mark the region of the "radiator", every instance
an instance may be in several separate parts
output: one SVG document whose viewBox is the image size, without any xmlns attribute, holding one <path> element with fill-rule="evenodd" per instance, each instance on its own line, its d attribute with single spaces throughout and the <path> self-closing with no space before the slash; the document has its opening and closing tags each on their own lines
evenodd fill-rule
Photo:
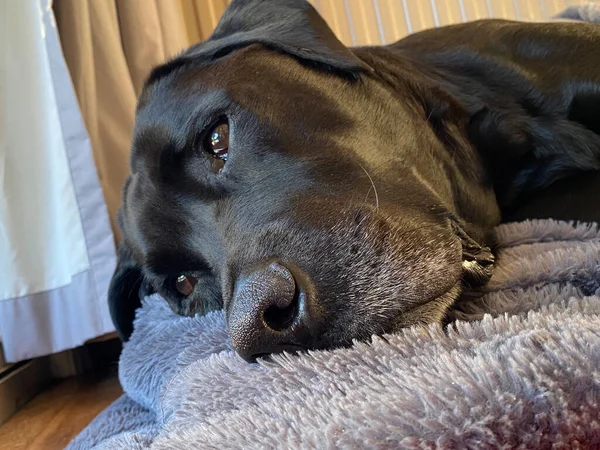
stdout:
<svg viewBox="0 0 600 450">
<path fill-rule="evenodd" d="M 409 34 L 426 28 L 486 18 L 500 18 L 530 21 L 547 20 L 570 5 L 589 3 L 585 0 L 308 0 L 317 9 L 342 42 L 349 46 L 374 45 L 392 43 Z M 191 38 L 193 43 L 207 38 L 230 1 L 226 0 L 180 0 L 183 8 L 186 22 L 195 22 L 191 29 L 197 30 Z"/>
<path fill-rule="evenodd" d="M 584 3 L 584 1 L 566 0 L 313 0 L 311 2 L 325 19 L 343 43 L 347 45 L 375 45 L 395 42 L 408 34 L 428 28 L 486 18 L 500 18 L 530 21 L 547 20 L 571 4 Z"/>
</svg>

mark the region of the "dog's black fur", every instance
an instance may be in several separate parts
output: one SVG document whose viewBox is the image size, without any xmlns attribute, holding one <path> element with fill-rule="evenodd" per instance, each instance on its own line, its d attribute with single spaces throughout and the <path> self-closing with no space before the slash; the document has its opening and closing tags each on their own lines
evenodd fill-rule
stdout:
<svg viewBox="0 0 600 450">
<path fill-rule="evenodd" d="M 124 339 L 131 333 L 134 310 L 140 305 L 140 296 L 156 289 L 177 313 L 188 315 L 224 308 L 228 316 L 236 306 L 233 296 L 236 281 L 250 266 L 277 259 L 304 281 L 312 321 L 309 336 L 299 345 L 311 348 L 335 347 L 410 325 L 440 321 L 463 290 L 487 282 L 493 264 L 491 229 L 533 193 L 572 173 L 600 169 L 600 25 L 577 23 L 522 23 L 500 20 L 487 20 L 423 31 L 386 47 L 344 48 L 308 2 L 294 0 L 233 0 L 211 38 L 152 71 L 139 100 L 131 158 L 131 174 L 125 185 L 119 220 L 125 236 L 109 295 L 113 320 Z M 215 159 L 197 145 L 199 136 L 219 117 L 227 117 L 231 127 L 230 156 L 221 172 L 214 171 Z M 200 279 L 193 293 L 185 299 L 173 289 L 173 280 L 184 272 Z M 234 343 L 245 338 L 232 332 Z"/>
</svg>

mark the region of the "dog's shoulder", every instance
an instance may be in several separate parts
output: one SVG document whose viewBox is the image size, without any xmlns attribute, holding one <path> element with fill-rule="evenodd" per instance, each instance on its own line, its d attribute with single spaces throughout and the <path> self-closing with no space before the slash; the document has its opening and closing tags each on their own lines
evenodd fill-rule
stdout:
<svg viewBox="0 0 600 450">
<path fill-rule="evenodd" d="M 548 186 L 562 176 L 578 170 L 594 170 L 600 168 L 600 127 L 597 120 L 600 108 L 600 24 L 579 22 L 543 22 L 534 23 L 495 19 L 489 19 L 426 30 L 409 36 L 380 50 L 371 50 L 377 54 L 384 53 L 402 73 L 402 79 L 406 80 L 405 72 L 414 73 L 410 78 L 419 97 L 431 97 L 429 104 L 440 103 L 440 90 L 456 102 L 466 118 L 466 133 L 485 161 L 493 178 L 501 204 L 510 204 L 519 193 Z M 451 110 L 437 106 L 436 111 Z"/>
<path fill-rule="evenodd" d="M 529 22 L 501 19 L 483 19 L 474 21 L 428 29 L 411 34 L 387 47 L 397 50 L 430 51 L 442 50 L 457 46 L 485 51 L 487 49 L 495 51 L 503 49 L 507 51 L 516 45 L 521 44 L 524 39 L 541 43 L 550 48 L 555 44 L 558 50 L 570 43 L 577 44 L 584 42 L 589 44 L 598 42 L 600 38 L 600 24 L 594 23 L 560 20 L 544 22 Z"/>
</svg>

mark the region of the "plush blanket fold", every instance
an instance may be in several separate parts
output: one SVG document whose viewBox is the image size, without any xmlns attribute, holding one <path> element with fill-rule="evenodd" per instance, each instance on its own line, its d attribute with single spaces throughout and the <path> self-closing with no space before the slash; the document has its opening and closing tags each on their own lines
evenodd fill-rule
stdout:
<svg viewBox="0 0 600 450">
<path fill-rule="evenodd" d="M 551 448 L 600 448 L 600 232 L 596 225 L 577 225 L 552 221 L 533 221 L 500 226 L 497 231 L 501 244 L 496 271 L 483 296 L 458 303 L 454 316 L 460 320 L 446 330 L 435 324 L 426 329 L 413 328 L 346 349 L 312 352 L 301 356 L 277 355 L 268 362 L 249 364 L 240 359 L 231 349 L 221 312 L 200 317 L 184 318 L 174 315 L 159 297 L 149 297 L 139 312 L 134 334 L 122 353 L 119 375 L 126 394 L 99 416 L 71 443 L 71 449 L 315 448 Z"/>
</svg>

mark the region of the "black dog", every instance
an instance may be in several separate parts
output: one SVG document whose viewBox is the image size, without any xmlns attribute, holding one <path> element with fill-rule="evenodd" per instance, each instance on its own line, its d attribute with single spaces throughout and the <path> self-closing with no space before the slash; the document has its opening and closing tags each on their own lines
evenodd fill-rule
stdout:
<svg viewBox="0 0 600 450">
<path fill-rule="evenodd" d="M 494 262 L 491 231 L 504 214 L 532 193 L 573 172 L 600 169 L 600 25 L 573 23 L 536 24 L 489 20 L 423 31 L 389 46 L 346 49 L 307 2 L 294 0 L 233 0 L 210 39 L 151 72 L 139 101 L 131 161 L 131 174 L 125 185 L 119 220 L 125 236 L 109 295 L 114 322 L 124 339 L 131 333 L 133 314 L 143 295 L 156 289 L 178 314 L 189 315 L 224 308 L 234 347 L 246 359 L 281 350 L 334 347 L 407 326 L 441 321 L 464 289 L 487 283 Z"/>
</svg>

